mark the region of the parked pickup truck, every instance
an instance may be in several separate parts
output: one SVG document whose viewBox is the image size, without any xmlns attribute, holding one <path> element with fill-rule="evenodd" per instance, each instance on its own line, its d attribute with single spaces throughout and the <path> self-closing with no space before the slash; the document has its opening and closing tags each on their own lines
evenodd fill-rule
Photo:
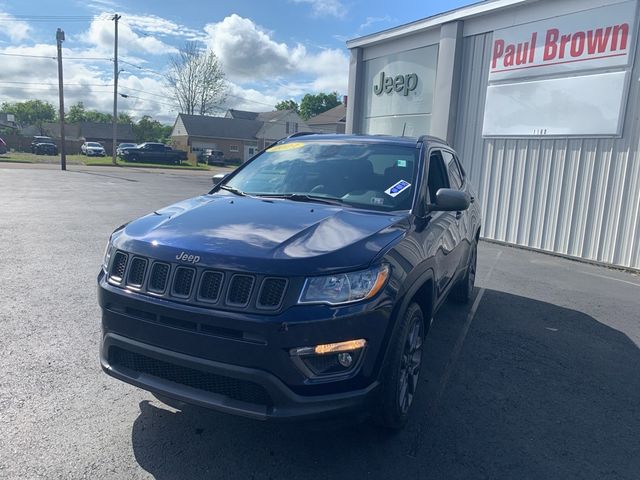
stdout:
<svg viewBox="0 0 640 480">
<path fill-rule="evenodd" d="M 135 162 L 144 162 L 174 164 L 178 164 L 187 159 L 187 153 L 183 151 L 173 149 L 161 143 L 147 142 L 138 145 L 134 148 L 127 149 L 122 152 L 122 156 L 126 161 Z"/>
</svg>

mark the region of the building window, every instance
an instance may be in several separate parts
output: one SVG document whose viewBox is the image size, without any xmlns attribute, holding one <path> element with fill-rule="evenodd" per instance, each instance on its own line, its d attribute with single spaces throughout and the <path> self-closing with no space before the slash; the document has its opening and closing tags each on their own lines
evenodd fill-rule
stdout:
<svg viewBox="0 0 640 480">
<path fill-rule="evenodd" d="M 299 130 L 299 126 L 297 122 L 291 122 L 287 121 L 286 124 L 286 132 L 287 136 L 289 134 L 298 133 Z"/>
<path fill-rule="evenodd" d="M 230 145 L 229 150 L 231 152 L 239 152 L 239 146 L 237 145 Z"/>
</svg>

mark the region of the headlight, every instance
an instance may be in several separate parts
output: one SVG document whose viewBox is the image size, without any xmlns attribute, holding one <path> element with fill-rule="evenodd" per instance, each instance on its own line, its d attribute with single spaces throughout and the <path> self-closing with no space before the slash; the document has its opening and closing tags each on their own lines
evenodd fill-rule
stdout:
<svg viewBox="0 0 640 480">
<path fill-rule="evenodd" d="M 363 271 L 332 275 L 307 278 L 298 303 L 317 303 L 340 304 L 353 302 L 370 298 L 377 294 L 385 284 L 389 274 L 389 266 L 381 265 Z"/>
<path fill-rule="evenodd" d="M 105 273 L 108 271 L 108 268 L 112 251 L 112 238 L 110 237 L 108 242 L 107 243 L 103 257 L 102 267 Z"/>
</svg>

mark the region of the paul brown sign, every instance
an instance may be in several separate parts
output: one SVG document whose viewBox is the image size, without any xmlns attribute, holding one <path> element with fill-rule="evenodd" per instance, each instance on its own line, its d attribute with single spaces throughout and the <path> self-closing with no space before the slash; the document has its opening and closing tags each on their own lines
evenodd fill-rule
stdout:
<svg viewBox="0 0 640 480">
<path fill-rule="evenodd" d="M 418 84 L 418 77 L 416 73 L 412 73 L 404 75 L 396 75 L 395 77 L 386 75 L 384 71 L 381 71 L 379 78 L 379 84 L 374 86 L 374 93 L 377 95 L 382 95 L 383 93 L 392 94 L 393 92 L 400 93 L 405 96 L 416 89 Z"/>
<path fill-rule="evenodd" d="M 503 79 L 567 73 L 573 71 L 620 67 L 628 64 L 633 36 L 633 25 L 630 19 L 635 18 L 635 2 L 624 2 L 619 4 L 593 10 L 589 10 L 495 31 L 494 36 L 489 77 L 490 81 Z"/>
</svg>

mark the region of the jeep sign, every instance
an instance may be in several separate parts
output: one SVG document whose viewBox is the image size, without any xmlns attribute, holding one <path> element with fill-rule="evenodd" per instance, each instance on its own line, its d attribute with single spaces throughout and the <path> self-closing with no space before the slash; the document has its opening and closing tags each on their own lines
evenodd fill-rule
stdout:
<svg viewBox="0 0 640 480">
<path fill-rule="evenodd" d="M 414 73 L 403 75 L 397 75 L 394 77 L 387 75 L 382 71 L 379 77 L 379 84 L 373 86 L 375 95 L 380 95 L 383 93 L 390 94 L 393 92 L 402 93 L 405 97 L 410 92 L 414 91 L 418 84 L 418 76 Z"/>
</svg>

